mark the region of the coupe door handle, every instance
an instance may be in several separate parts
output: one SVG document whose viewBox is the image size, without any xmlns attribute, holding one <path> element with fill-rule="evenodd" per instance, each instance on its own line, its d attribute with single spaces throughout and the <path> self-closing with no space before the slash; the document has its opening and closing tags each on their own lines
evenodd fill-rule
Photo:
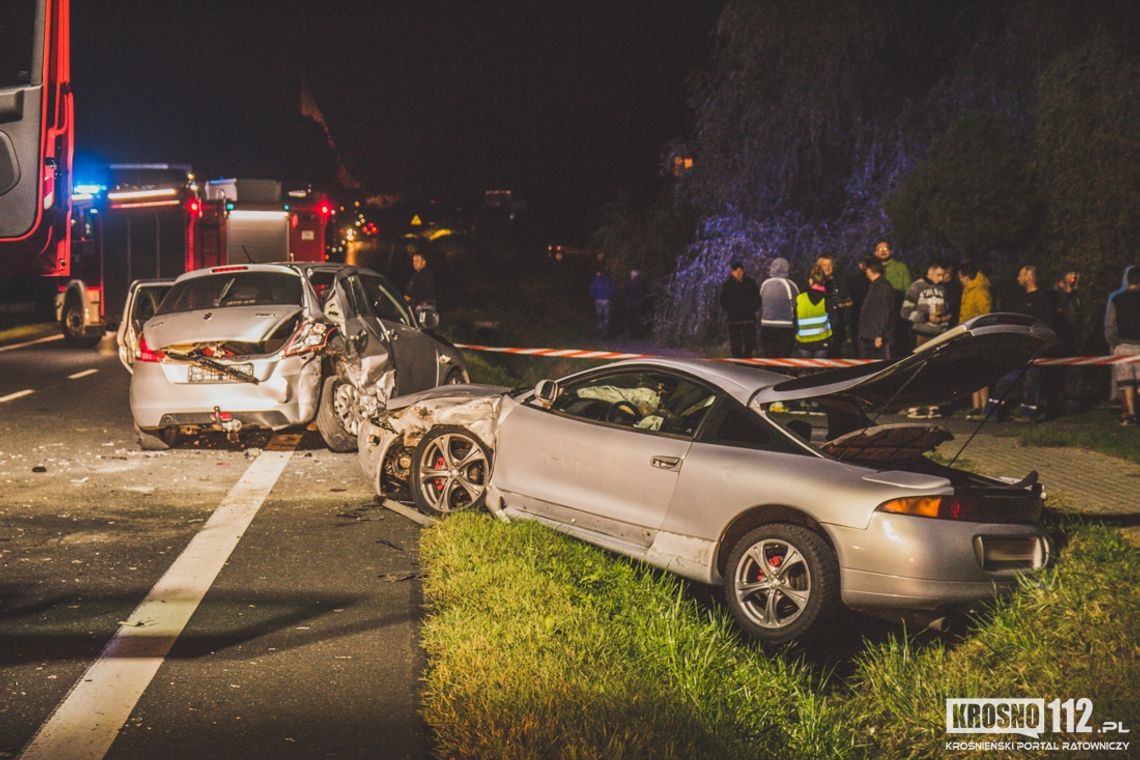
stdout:
<svg viewBox="0 0 1140 760">
<path fill-rule="evenodd" d="M 651 465 L 656 468 L 668 470 L 675 470 L 679 469 L 681 461 L 680 457 L 657 455 L 659 456 L 652 456 L 650 460 Z"/>
</svg>

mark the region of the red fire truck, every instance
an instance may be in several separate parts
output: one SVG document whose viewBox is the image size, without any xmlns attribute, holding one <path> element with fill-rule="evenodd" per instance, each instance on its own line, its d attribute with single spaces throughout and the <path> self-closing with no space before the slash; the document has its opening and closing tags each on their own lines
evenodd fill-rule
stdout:
<svg viewBox="0 0 1140 760">
<path fill-rule="evenodd" d="M 72 196 L 73 210 L 70 275 L 58 280 L 57 313 L 66 341 L 77 346 L 93 346 L 120 321 L 131 281 L 138 279 L 170 279 L 188 270 L 233 262 L 254 263 L 273 261 L 325 261 L 325 227 L 333 212 L 332 203 L 307 188 L 284 191 L 281 181 L 269 180 L 219 179 L 198 185 L 190 166 L 169 164 L 120 164 L 111 166 L 111 187 L 77 185 Z"/>
</svg>

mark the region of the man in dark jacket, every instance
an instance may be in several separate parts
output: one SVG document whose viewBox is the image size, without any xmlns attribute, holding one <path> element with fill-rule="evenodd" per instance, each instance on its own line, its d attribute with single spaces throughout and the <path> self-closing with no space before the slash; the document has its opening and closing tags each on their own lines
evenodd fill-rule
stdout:
<svg viewBox="0 0 1140 760">
<path fill-rule="evenodd" d="M 405 291 L 405 298 L 414 309 L 426 305 L 435 306 L 436 300 L 436 293 L 433 275 L 427 267 L 427 261 L 423 254 L 417 252 L 412 256 L 413 274 L 407 284 Z"/>
<path fill-rule="evenodd" d="M 745 275 L 743 263 L 735 260 L 730 266 L 730 275 L 722 286 L 720 294 L 720 306 L 726 313 L 731 355 L 735 358 L 751 358 L 755 344 L 756 326 L 756 313 L 760 307 L 760 301 L 757 283 Z"/>
<path fill-rule="evenodd" d="M 1025 369 L 1012 372 L 998 382 L 987 404 L 987 416 L 994 416 L 999 423 L 1004 419 L 1006 411 L 1005 399 L 1017 379 L 1021 377 L 1021 398 L 1016 417 L 1018 421 L 1036 423 L 1041 417 L 1041 384 L 1040 369 L 1034 364 Z M 1053 315 L 1053 305 L 1048 293 L 1039 289 L 1037 278 L 1037 267 L 1027 264 L 1019 270 L 1017 282 L 1022 291 L 1006 306 L 1007 311 L 1028 315 L 1052 327 Z"/>
<path fill-rule="evenodd" d="M 819 255 L 816 262 L 823 272 L 834 333 L 829 356 L 836 358 L 845 355 L 845 344 L 853 340 L 852 324 L 854 307 L 854 300 L 847 290 L 846 283 L 836 276 L 834 256 L 827 253 Z"/>
<path fill-rule="evenodd" d="M 892 339 L 895 333 L 896 316 L 895 293 L 884 277 L 882 264 L 874 259 L 868 259 L 863 262 L 864 273 L 869 283 L 867 294 L 864 298 L 859 320 L 859 336 L 860 355 L 865 358 L 878 359 L 887 359 L 891 357 Z"/>
</svg>

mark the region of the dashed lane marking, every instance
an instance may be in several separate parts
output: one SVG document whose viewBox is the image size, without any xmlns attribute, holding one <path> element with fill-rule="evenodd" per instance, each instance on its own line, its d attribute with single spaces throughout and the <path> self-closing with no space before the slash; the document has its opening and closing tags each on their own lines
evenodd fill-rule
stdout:
<svg viewBox="0 0 1140 760">
<path fill-rule="evenodd" d="M 35 389 L 24 389 L 0 397 L 0 403 L 3 403 L 11 401 L 31 395 L 35 393 Z"/>
<path fill-rule="evenodd" d="M 92 368 L 73 373 L 66 377 L 70 380 L 75 380 L 90 376 L 99 372 L 98 368 Z"/>
<path fill-rule="evenodd" d="M 121 627 L 97 659 L 82 676 L 21 754 L 22 760 L 99 760 L 104 757 L 170 650 L 263 504 L 292 456 L 292 452 L 263 452 L 255 459 L 202 528 Z"/>
<path fill-rule="evenodd" d="M 34 345 L 58 341 L 63 339 L 63 335 L 53 335 L 20 343 L 0 346 L 0 353 L 14 350 Z"/>
</svg>

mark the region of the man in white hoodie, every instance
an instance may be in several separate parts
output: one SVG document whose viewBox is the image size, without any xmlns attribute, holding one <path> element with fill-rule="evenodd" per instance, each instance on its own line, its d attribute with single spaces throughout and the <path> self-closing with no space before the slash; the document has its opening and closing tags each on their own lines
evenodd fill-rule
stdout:
<svg viewBox="0 0 1140 760">
<path fill-rule="evenodd" d="M 777 256 L 769 266 L 769 277 L 760 285 L 761 317 L 761 343 L 764 356 L 770 358 L 784 358 L 792 356 L 795 342 L 795 302 L 800 290 L 788 276 L 790 269 L 789 260 Z"/>
</svg>

